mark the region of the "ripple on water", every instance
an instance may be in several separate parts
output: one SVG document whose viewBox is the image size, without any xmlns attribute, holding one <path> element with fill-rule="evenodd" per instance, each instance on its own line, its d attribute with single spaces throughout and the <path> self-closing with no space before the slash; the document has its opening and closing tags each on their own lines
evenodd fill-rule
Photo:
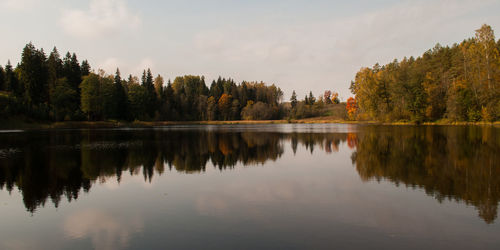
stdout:
<svg viewBox="0 0 500 250">
<path fill-rule="evenodd" d="M 0 133 L 17 133 L 24 132 L 24 130 L 0 130 Z"/>
</svg>

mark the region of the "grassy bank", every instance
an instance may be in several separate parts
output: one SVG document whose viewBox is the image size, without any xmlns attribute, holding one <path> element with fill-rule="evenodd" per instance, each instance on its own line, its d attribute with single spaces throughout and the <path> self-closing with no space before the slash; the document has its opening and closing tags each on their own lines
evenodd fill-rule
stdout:
<svg viewBox="0 0 500 250">
<path fill-rule="evenodd" d="M 229 121 L 204 121 L 182 122 L 167 121 L 163 122 L 158 122 L 136 121 L 132 122 L 110 121 L 103 121 L 93 122 L 83 121 L 77 122 L 73 121 L 67 122 L 57 122 L 53 123 L 30 121 L 25 121 L 20 119 L 0 120 L 0 130 L 25 129 L 23 130 L 40 129 L 92 129 L 115 128 L 147 128 L 178 125 L 230 125 L 275 124 L 286 124 L 290 123 L 295 124 L 332 124 L 336 123 L 343 124 L 368 124 L 391 125 L 418 125 L 411 122 L 392 122 L 388 123 L 373 121 L 350 121 L 338 119 L 332 119 L 328 117 L 315 117 L 313 118 L 294 120 L 251 120 Z M 425 126 L 436 125 L 470 125 L 491 126 L 500 127 L 500 121 L 491 123 L 483 122 L 454 122 L 443 120 L 434 122 L 427 122 L 420 125 L 427 125 Z"/>
</svg>

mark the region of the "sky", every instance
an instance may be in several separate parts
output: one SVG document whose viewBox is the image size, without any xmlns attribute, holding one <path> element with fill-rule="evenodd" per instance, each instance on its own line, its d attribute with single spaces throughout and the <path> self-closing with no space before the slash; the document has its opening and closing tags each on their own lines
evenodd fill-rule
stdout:
<svg viewBox="0 0 500 250">
<path fill-rule="evenodd" d="M 210 81 L 220 76 L 241 81 L 263 81 L 269 84 L 275 84 L 284 91 L 287 100 L 295 89 L 300 98 L 311 91 L 317 96 L 328 90 L 339 92 L 341 100 L 346 100 L 350 95 L 349 86 L 359 68 L 372 66 L 377 62 L 383 64 L 405 57 L 419 56 L 437 44 L 449 45 L 474 36 L 475 30 L 485 23 L 500 33 L 500 0 L 420 0 L 416 1 L 368 0 L 337 1 L 331 0 L 154 0 L 148 1 L 142 0 L 0 0 L 0 64 L 5 65 L 9 59 L 14 65 L 19 62 L 22 48 L 30 42 L 49 53 L 55 45 L 63 56 L 68 51 L 75 52 L 80 60 L 88 59 L 93 69 L 102 69 L 113 75 L 118 66 L 123 75 L 133 74 L 139 76 L 144 68 L 150 68 L 155 75 L 159 74 L 168 79 L 183 75 L 203 75 Z"/>
</svg>

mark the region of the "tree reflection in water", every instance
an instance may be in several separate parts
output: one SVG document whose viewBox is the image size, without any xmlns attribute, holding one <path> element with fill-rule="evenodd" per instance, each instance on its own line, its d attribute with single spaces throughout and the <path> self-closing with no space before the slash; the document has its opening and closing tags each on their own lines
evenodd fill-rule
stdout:
<svg viewBox="0 0 500 250">
<path fill-rule="evenodd" d="M 57 208 L 63 196 L 69 201 L 77 199 L 81 191 L 88 192 L 95 183 L 114 177 L 120 182 L 123 173 L 134 175 L 143 174 L 145 181 L 151 181 L 155 174 L 162 175 L 167 169 L 187 173 L 199 173 L 205 171 L 207 164 L 212 165 L 221 171 L 233 168 L 237 165 L 265 165 L 267 161 L 275 161 L 283 156 L 285 145 L 290 144 L 294 154 L 300 146 L 313 153 L 317 148 L 328 153 L 338 152 L 343 143 L 353 152 L 351 158 L 362 180 L 387 180 L 398 185 L 403 184 L 408 187 L 421 188 L 440 202 L 446 199 L 461 201 L 474 206 L 479 210 L 479 216 L 488 223 L 493 223 L 497 216 L 497 210 L 500 194 L 500 137 L 498 129 L 490 127 L 458 127 L 360 126 L 355 133 L 296 133 L 206 130 L 145 130 L 123 131 L 118 130 L 29 132 L 0 135 L 0 188 L 11 191 L 16 187 L 21 191 L 25 207 L 32 213 L 50 199 Z"/>
</svg>

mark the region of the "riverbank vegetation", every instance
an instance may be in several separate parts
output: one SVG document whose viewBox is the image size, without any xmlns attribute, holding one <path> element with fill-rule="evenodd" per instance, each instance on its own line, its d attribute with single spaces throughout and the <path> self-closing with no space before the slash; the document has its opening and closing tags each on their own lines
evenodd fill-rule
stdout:
<svg viewBox="0 0 500 250">
<path fill-rule="evenodd" d="M 370 68 L 362 68 L 356 75 L 355 79 L 351 84 L 351 89 L 355 97 L 349 113 L 350 119 L 385 121 L 389 122 L 396 121 L 431 122 L 438 121 L 459 122 L 498 121 L 500 117 L 500 41 L 495 41 L 494 31 L 487 25 L 483 25 L 476 33 L 474 38 L 467 39 L 460 43 L 444 47 L 438 44 L 418 58 L 405 58 L 400 61 L 395 60 L 387 65 L 376 64 Z"/>
<path fill-rule="evenodd" d="M 114 121 L 175 122 L 259 120 L 312 121 L 369 121 L 405 123 L 435 123 L 492 122 L 500 120 L 500 40 L 496 42 L 491 26 L 483 25 L 476 33 L 475 37 L 454 45 L 444 47 L 438 44 L 418 58 L 405 58 L 400 61 L 396 60 L 386 65 L 375 64 L 372 68 L 362 68 L 356 75 L 350 86 L 353 95 L 345 103 L 341 103 L 337 93 L 329 90 L 316 97 L 311 92 L 300 101 L 294 90 L 289 102 L 284 102 L 283 92 L 279 87 L 261 82 L 247 82 L 236 83 L 233 79 L 220 77 L 207 85 L 204 76 L 185 75 L 167 81 L 160 75 L 154 76 L 150 69 L 144 69 L 141 78 L 134 76 L 122 77 L 119 68 L 112 76 L 99 69 L 94 71 L 86 59 L 80 63 L 75 53 L 68 53 L 62 59 L 56 47 L 47 57 L 43 49 L 38 49 L 31 43 L 27 44 L 22 52 L 20 63 L 15 67 L 8 61 L 4 68 L 0 66 L 0 118 L 6 125 L 15 124 L 19 121 L 31 123 L 50 123 L 64 121 Z"/>
<path fill-rule="evenodd" d="M 94 71 L 86 60 L 79 63 L 76 54 L 67 53 L 62 60 L 56 47 L 47 57 L 42 49 L 38 49 L 30 42 L 23 50 L 20 63 L 14 68 L 9 61 L 4 69 L 0 66 L 0 120 L 26 120 L 36 122 L 83 121 L 107 121 L 111 120 L 128 121 L 220 121 L 255 120 L 278 120 L 290 117 L 296 119 L 305 118 L 324 114 L 328 115 L 328 105 L 339 104 L 338 94 L 328 91 L 317 101 L 312 92 L 302 101 L 294 100 L 292 104 L 284 103 L 282 90 L 273 84 L 269 85 L 263 82 L 242 82 L 237 84 L 233 79 L 220 77 L 207 86 L 204 76 L 185 75 L 166 82 L 161 75 L 154 77 L 150 69 L 144 70 L 141 78 L 130 75 L 124 79 L 118 68 L 113 76 L 101 70 Z M 342 115 L 343 109 L 337 109 L 338 115 Z"/>
</svg>

